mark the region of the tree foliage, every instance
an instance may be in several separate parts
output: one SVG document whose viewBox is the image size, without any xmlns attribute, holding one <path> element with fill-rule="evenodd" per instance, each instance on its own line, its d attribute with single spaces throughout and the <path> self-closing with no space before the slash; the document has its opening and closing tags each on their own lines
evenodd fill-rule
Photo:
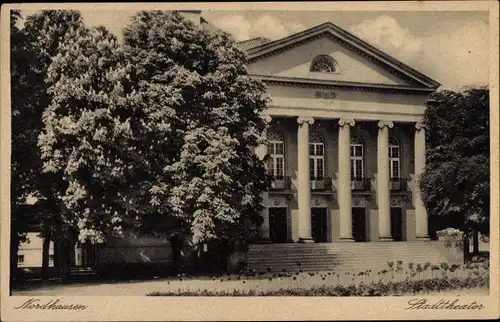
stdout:
<svg viewBox="0 0 500 322">
<path fill-rule="evenodd" d="M 18 243 L 23 240 L 23 234 L 35 226 L 41 230 L 41 235 L 51 240 L 61 235 L 63 230 L 67 228 L 61 220 L 59 207 L 61 203 L 54 197 L 58 187 L 58 181 L 55 177 L 42 173 L 42 162 L 37 145 L 38 137 L 43 126 L 42 121 L 42 113 L 51 100 L 45 81 L 48 69 L 53 57 L 57 54 L 59 45 L 67 35 L 82 23 L 80 14 L 75 11 L 60 11 L 54 10 L 42 11 L 24 19 L 24 28 L 19 28 L 21 16 L 21 12 L 13 10 L 11 14 L 11 91 L 12 117 L 11 140 L 11 243 L 13 247 L 11 255 L 16 256 Z"/>
<path fill-rule="evenodd" d="M 81 239 L 100 242 L 108 231 L 147 221 L 149 217 L 164 217 L 164 223 L 155 228 L 170 227 L 168 223 L 175 223 L 184 231 L 192 235 L 195 243 L 231 236 L 231 232 L 248 232 L 261 207 L 261 192 L 267 188 L 264 164 L 253 152 L 253 147 L 260 143 L 260 134 L 266 126 L 260 115 L 265 107 L 264 86 L 246 75 L 244 54 L 234 48 L 231 36 L 197 26 L 177 13 L 156 11 L 137 13 L 125 31 L 123 44 L 119 44 L 114 36 L 101 27 L 90 29 L 81 27 L 63 42 L 48 71 L 47 83 L 52 100 L 43 114 L 44 129 L 39 140 L 45 171 L 61 178 L 68 188 L 60 191 L 60 198 L 75 217 L 73 223 L 78 226 Z"/>
<path fill-rule="evenodd" d="M 450 225 L 466 230 L 473 228 L 487 234 L 489 230 L 490 167 L 489 162 L 489 88 L 468 88 L 460 92 L 444 91 L 435 93 L 430 97 L 430 101 L 425 114 L 427 149 L 426 158 L 427 162 L 424 174 L 421 179 L 421 186 L 423 198 L 430 215 L 443 216 Z"/>
<path fill-rule="evenodd" d="M 128 130 L 126 121 L 120 122 L 120 107 L 124 102 L 120 81 L 123 77 L 119 46 L 116 38 L 103 27 L 91 28 L 81 26 L 62 43 L 48 70 L 46 82 L 49 86 L 48 92 L 53 96 L 53 100 L 43 113 L 44 129 L 39 138 L 41 156 L 44 161 L 44 172 L 53 174 L 65 182 L 67 188 L 58 192 L 58 196 L 72 215 L 65 220 L 73 227 L 78 227 L 81 239 L 96 242 L 104 239 L 103 232 L 111 223 L 116 223 L 118 217 L 115 213 L 118 193 L 114 187 L 120 184 L 124 166 L 115 157 L 119 147 L 127 142 Z M 121 189 L 128 189 L 124 185 Z"/>
</svg>

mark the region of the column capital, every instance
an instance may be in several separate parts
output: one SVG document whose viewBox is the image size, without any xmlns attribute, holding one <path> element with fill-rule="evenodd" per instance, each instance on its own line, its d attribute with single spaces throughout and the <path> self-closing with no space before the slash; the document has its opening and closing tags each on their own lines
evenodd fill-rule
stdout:
<svg viewBox="0 0 500 322">
<path fill-rule="evenodd" d="M 377 125 L 378 125 L 379 128 L 382 129 L 386 126 L 389 128 L 393 128 L 394 127 L 394 123 L 391 121 L 386 121 L 380 120 Z"/>
<path fill-rule="evenodd" d="M 310 117 L 298 117 L 297 119 L 297 123 L 301 125 L 302 124 L 305 122 L 309 123 L 311 126 L 314 122 L 314 118 Z"/>
<path fill-rule="evenodd" d="M 425 130 L 426 127 L 424 123 L 422 122 L 417 122 L 415 125 L 416 130 L 418 131 L 419 130 L 423 130 L 421 129 Z"/>
<path fill-rule="evenodd" d="M 339 119 L 338 123 L 341 127 L 345 125 L 350 125 L 351 127 L 355 125 L 355 120 L 353 119 Z"/>
<path fill-rule="evenodd" d="M 262 116 L 261 114 L 261 117 L 266 123 L 270 123 L 272 121 L 272 117 L 271 116 L 267 114 L 263 114 Z"/>
</svg>

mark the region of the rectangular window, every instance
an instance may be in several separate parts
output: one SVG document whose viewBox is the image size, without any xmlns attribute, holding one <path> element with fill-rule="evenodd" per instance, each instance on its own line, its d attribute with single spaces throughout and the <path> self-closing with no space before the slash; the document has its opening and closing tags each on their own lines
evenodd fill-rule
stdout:
<svg viewBox="0 0 500 322">
<path fill-rule="evenodd" d="M 362 161 L 363 160 L 360 159 L 356 160 L 357 162 L 356 177 L 360 179 L 364 178 L 363 177 L 363 170 Z"/>
<path fill-rule="evenodd" d="M 355 156 L 360 157 L 362 157 L 363 153 L 362 152 L 362 146 L 355 146 Z"/>
<path fill-rule="evenodd" d="M 389 157 L 392 158 L 399 158 L 399 151 L 398 147 L 390 147 L 389 152 Z"/>
<path fill-rule="evenodd" d="M 322 180 L 324 177 L 324 163 L 323 165 L 324 160 L 322 159 L 318 159 L 317 162 L 317 178 L 318 180 Z"/>
<path fill-rule="evenodd" d="M 399 161 L 397 160 L 391 160 L 391 178 L 398 178 L 400 177 L 399 170 Z"/>
<path fill-rule="evenodd" d="M 283 143 L 276 143 L 276 150 L 274 154 L 283 154 L 284 152 L 284 148 Z"/>
<path fill-rule="evenodd" d="M 324 146 L 325 145 L 320 145 L 319 148 L 319 155 L 323 155 L 321 156 L 325 155 Z"/>
<path fill-rule="evenodd" d="M 363 170 L 362 159 L 352 159 L 351 162 L 351 178 L 354 180 L 359 181 L 357 180 L 362 180 L 363 176 Z"/>
<path fill-rule="evenodd" d="M 283 157 L 276 157 L 276 175 L 279 179 L 283 179 L 284 173 L 284 162 Z"/>
</svg>

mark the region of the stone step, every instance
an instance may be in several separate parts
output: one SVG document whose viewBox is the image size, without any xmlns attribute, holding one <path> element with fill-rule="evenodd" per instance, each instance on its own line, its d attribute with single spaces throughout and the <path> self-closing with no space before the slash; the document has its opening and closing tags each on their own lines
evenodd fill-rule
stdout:
<svg viewBox="0 0 500 322">
<path fill-rule="evenodd" d="M 361 259 L 366 258 L 367 254 L 356 252 L 358 253 L 322 253 L 316 252 L 318 253 L 288 253 L 284 254 L 280 253 L 272 253 L 268 254 L 256 253 L 249 253 L 249 257 L 257 259 L 296 258 L 320 258 L 324 259 L 329 258 L 350 259 L 361 258 Z M 421 256 L 426 257 L 442 257 L 442 254 L 437 252 L 432 252 L 418 253 L 411 255 L 403 253 L 389 252 L 371 253 L 370 258 L 376 257 L 381 259 L 383 258 L 396 261 L 399 260 L 407 261 Z"/>
<path fill-rule="evenodd" d="M 389 270 L 388 262 L 393 262 L 396 268 L 398 260 L 402 262 L 401 267 L 408 269 L 408 263 L 423 265 L 428 262 L 432 265 L 439 265 L 444 262 L 450 264 L 455 263 L 442 248 L 442 243 L 430 241 L 423 242 L 405 242 L 339 243 L 305 244 L 271 244 L 251 245 L 247 255 L 247 267 L 252 270 L 263 272 L 270 270 L 272 272 L 282 272 L 283 270 L 291 272 L 305 271 L 366 270 L 378 271 Z"/>
<path fill-rule="evenodd" d="M 98 275 L 98 272 L 96 268 L 94 267 L 71 267 L 69 271 L 69 275 L 72 276 L 94 276 Z"/>
<path fill-rule="evenodd" d="M 313 262 L 340 261 L 344 261 L 364 263 L 369 261 L 372 262 L 374 261 L 379 262 L 393 262 L 395 265 L 399 260 L 405 264 L 412 263 L 416 261 L 434 260 L 441 259 L 444 261 L 448 261 L 440 255 L 435 254 L 431 254 L 427 256 L 423 255 L 417 255 L 412 257 L 404 258 L 400 257 L 396 258 L 388 257 L 383 257 L 381 256 L 377 258 L 371 257 L 372 258 L 362 257 L 336 256 L 296 256 L 292 255 L 285 257 L 278 256 L 273 258 L 265 257 L 249 257 L 247 261 L 250 262 L 284 262 L 282 261 L 291 262 Z"/>
</svg>

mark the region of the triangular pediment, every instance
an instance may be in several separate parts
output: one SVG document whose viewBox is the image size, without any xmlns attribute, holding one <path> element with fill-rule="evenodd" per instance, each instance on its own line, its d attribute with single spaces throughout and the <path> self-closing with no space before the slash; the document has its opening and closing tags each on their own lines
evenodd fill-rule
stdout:
<svg viewBox="0 0 500 322">
<path fill-rule="evenodd" d="M 326 23 L 282 39 L 266 43 L 246 50 L 247 58 L 247 67 L 249 74 L 285 78 L 309 79 L 319 81 L 350 83 L 379 84 L 420 88 L 434 89 L 440 86 L 440 84 L 344 30 L 330 23 Z M 311 71 L 311 63 L 318 55 L 325 55 L 334 59 L 337 66 L 335 72 L 328 73 Z"/>
</svg>

